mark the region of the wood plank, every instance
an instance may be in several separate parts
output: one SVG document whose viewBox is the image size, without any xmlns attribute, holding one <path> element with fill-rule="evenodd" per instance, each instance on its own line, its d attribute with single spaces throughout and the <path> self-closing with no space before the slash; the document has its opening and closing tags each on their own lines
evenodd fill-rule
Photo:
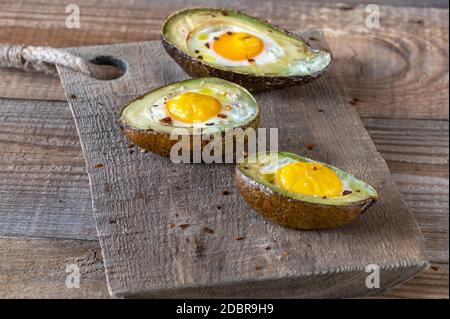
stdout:
<svg viewBox="0 0 450 319">
<path fill-rule="evenodd" d="M 395 119 L 371 118 L 363 118 L 362 120 L 372 139 L 377 146 L 378 151 L 383 154 L 383 158 L 387 161 L 392 172 L 399 173 L 448 178 L 449 174 L 448 166 L 449 162 L 449 121 L 427 120 Z"/>
<path fill-rule="evenodd" d="M 393 9 L 386 17 L 383 7 L 381 28 L 376 30 L 347 25 L 329 32 L 330 44 L 335 55 L 337 74 L 348 98 L 348 102 L 355 106 L 362 116 L 367 116 L 430 119 L 448 119 L 449 100 L 448 95 L 448 37 L 448 12 L 432 12 L 425 10 L 414 12 Z M 430 27 L 440 20 L 441 24 L 435 28 Z M 359 19 L 360 26 L 365 23 Z"/>
<path fill-rule="evenodd" d="M 0 281 L 0 298 L 108 298 L 109 294 L 107 290 L 105 277 L 100 248 L 98 241 L 88 241 L 38 238 L 4 237 L 0 236 Z M 66 266 L 73 264 L 78 265 L 80 273 L 80 288 L 67 288 L 66 279 L 69 273 L 66 273 Z"/>
<path fill-rule="evenodd" d="M 110 298 L 107 289 L 99 243 L 95 241 L 88 241 L 56 239 L 9 237 L 0 237 L 0 255 L 5 258 L 0 259 L 0 298 Z M 431 268 L 388 292 L 381 297 L 396 298 L 448 298 L 448 264 L 432 264 Z M 77 264 L 80 268 L 80 289 L 69 289 L 64 285 L 68 274 L 65 270 L 68 264 Z"/>
<path fill-rule="evenodd" d="M 76 2 L 81 12 L 81 29 L 68 29 L 65 25 L 67 2 L 61 0 L 50 3 L 44 0 L 34 0 L 23 2 L 2 0 L 2 11 L 0 15 L 0 26 L 6 28 L 1 32 L 0 43 L 11 43 L 37 45 L 48 45 L 56 47 L 79 46 L 143 41 L 158 39 L 161 23 L 172 12 L 188 7 L 221 7 L 225 4 L 219 0 L 190 0 L 186 1 L 168 0 L 161 3 L 150 1 L 133 1 L 133 5 L 123 1 L 98 1 L 80 0 Z M 357 4 L 358 1 L 345 1 L 345 4 L 332 1 L 305 1 L 299 2 L 295 0 L 257 2 L 232 0 L 226 2 L 226 7 L 242 10 L 265 19 L 269 19 L 274 23 L 291 30 L 297 30 L 300 24 L 304 29 L 327 28 L 337 30 L 344 29 L 351 30 L 364 28 L 365 4 Z M 377 1 L 382 9 L 384 26 L 404 30 L 412 28 L 416 31 L 425 28 L 445 30 L 445 14 L 447 10 L 432 8 L 430 2 L 420 8 L 415 8 L 407 5 L 400 7 L 393 7 L 389 5 L 392 1 Z M 391 20 L 392 15 L 401 20 Z"/>
<path fill-rule="evenodd" d="M 31 101 L 21 100 L 9 101 L 0 99 L 0 120 L 2 124 L 0 131 L 0 205 L 0 235 L 52 237 L 79 239 L 97 239 L 93 220 L 89 182 L 74 123 L 66 102 Z"/>
<path fill-rule="evenodd" d="M 233 190 L 232 165 L 172 165 L 168 159 L 135 152 L 132 157 L 128 152 L 127 142 L 114 124 L 117 119 L 117 110 L 129 99 L 161 84 L 185 78 L 185 74 L 163 52 L 160 43 L 145 43 L 111 46 L 105 49 L 119 59 L 126 59 L 130 65 L 125 76 L 113 81 L 95 81 L 66 70 L 59 70 L 68 96 L 76 96 L 69 102 L 77 124 L 91 182 L 95 219 L 104 258 L 109 288 L 114 296 L 264 296 L 265 291 L 260 289 L 270 282 L 282 296 L 338 296 L 351 296 L 369 293 L 361 281 L 366 275 L 364 265 L 375 262 L 385 269 L 384 288 L 395 285 L 418 272 L 426 265 L 422 249 L 422 239 L 417 225 L 410 215 L 391 179 L 385 163 L 377 152 L 354 109 L 339 99 L 341 92 L 331 73 L 300 90 L 296 88 L 258 95 L 257 98 L 264 107 L 261 117 L 263 127 L 280 127 L 280 149 L 304 153 L 303 143 L 311 142 L 318 146 L 308 155 L 332 163 L 360 176 L 379 189 L 382 200 L 356 223 L 348 228 L 321 232 L 297 232 L 265 222 L 243 203 L 242 199 Z M 100 53 L 105 47 L 79 48 L 76 53 L 91 57 Z M 178 227 L 170 229 L 172 223 L 188 223 L 192 226 L 185 230 Z M 215 234 L 211 237 L 200 230 L 205 226 L 215 229 Z M 245 244 L 237 245 L 234 236 L 245 234 Z M 288 258 L 280 258 L 281 249 L 293 250 Z M 269 251 L 260 248 L 274 239 L 273 249 Z M 345 134 L 334 127 L 336 123 L 347 128 Z M 146 60 L 145 56 L 161 56 L 159 61 Z M 254 272 L 254 266 L 261 263 L 265 266 L 259 272 Z M 286 112 L 275 112 L 276 105 L 283 105 Z M 220 196 L 225 188 L 232 193 L 226 197 Z M 300 136 L 295 132 L 299 126 L 303 128 Z M 219 215 L 215 209 L 219 204 L 222 208 Z M 97 163 L 103 163 L 102 169 L 95 168 Z M 336 289 L 323 289 L 330 284 Z M 320 107 L 326 112 L 316 112 Z M 175 185 L 184 185 L 181 190 Z M 184 205 L 185 201 L 195 205 Z M 348 249 L 350 240 L 352 249 Z"/>
<path fill-rule="evenodd" d="M 420 177 L 402 174 L 396 174 L 394 177 L 397 185 L 404 195 L 404 199 L 407 203 L 411 213 L 415 216 L 417 221 L 421 227 L 422 232 L 427 235 L 427 240 L 425 244 L 429 258 L 437 262 L 448 262 L 449 258 L 449 243 L 448 239 L 449 229 L 449 205 L 448 201 L 449 195 L 449 183 L 448 179 L 431 177 Z"/>
<path fill-rule="evenodd" d="M 449 268 L 448 264 L 432 264 L 429 269 L 410 280 L 400 285 L 382 296 L 382 298 L 409 298 L 416 299 L 427 298 L 429 299 L 433 298 L 440 299 L 449 298 Z"/>
<path fill-rule="evenodd" d="M 427 257 L 436 262 L 448 262 L 449 205 L 448 201 L 449 195 L 448 169 L 449 149 L 449 126 L 448 121 L 427 121 L 365 118 L 363 121 L 378 149 L 387 161 L 397 185 L 404 196 L 405 201 L 418 222 L 426 239 L 426 245 Z"/>
<path fill-rule="evenodd" d="M 42 79 L 42 82 L 50 81 L 50 78 L 51 80 L 56 82 L 51 86 L 53 87 L 49 87 L 48 91 L 52 91 L 47 95 L 45 95 L 49 93 L 44 92 L 43 97 L 44 98 L 48 99 L 51 95 L 55 88 L 56 84 L 60 82 L 57 78 L 34 76 L 35 75 L 29 76 L 29 77 L 29 81 L 32 82 L 36 82 L 36 80 Z M 389 167 L 390 165 L 391 170 L 396 171 L 395 169 L 397 169 L 402 172 L 410 171 L 413 169 L 410 167 L 406 166 L 406 164 L 401 162 L 397 162 L 395 160 L 391 161 L 388 161 Z M 431 164 L 432 166 L 425 169 L 427 170 L 426 174 L 438 174 L 442 173 L 445 174 L 445 171 L 441 171 L 435 164 Z M 43 94 L 42 93 L 44 90 L 38 85 L 33 89 L 30 91 L 28 88 L 28 91 L 32 92 L 30 95 L 31 96 L 39 98 L 39 94 Z M 14 73 L 18 73 L 17 80 L 19 81 L 23 81 L 24 77 L 29 75 L 20 74 L 22 73 L 15 71 L 11 72 Z M 62 90 L 58 87 L 56 87 L 57 91 L 59 91 L 60 96 L 62 96 Z M 351 103 L 358 103 L 361 101 L 354 101 L 350 98 Z M 420 165 L 416 165 L 412 168 L 420 168 Z M 70 34 L 73 35 L 73 32 L 70 31 L 66 34 Z M 23 86 L 18 86 L 19 90 L 19 92 L 22 87 Z M 29 28 L 29 30 L 33 30 L 36 31 L 34 28 Z M 5 28 L 0 28 L 1 31 L 5 30 Z M 447 287 L 447 298 L 448 296 L 448 285 Z M 57 33 L 61 34 L 60 29 Z M 25 83 L 26 85 L 27 81 L 25 78 Z M 410 179 L 405 183 L 409 183 Z M 447 249 L 447 257 L 448 255 L 448 247 Z M 36 154 L 31 154 L 32 157 Z M 435 169 L 439 170 L 436 173 Z M 447 176 L 448 176 L 448 171 L 446 172 Z M 427 164 L 423 164 L 424 167 Z M 423 169 L 419 170 L 423 172 Z M 447 233 L 447 239 L 448 237 L 448 231 Z M 12 167 L 10 165 L 8 168 Z M 417 176 L 412 176 L 413 178 Z M 448 276 L 447 278 L 447 283 L 448 281 Z M 392 167 L 395 165 L 395 168 Z M 382 155 L 386 156 L 385 154 Z M 33 88 L 33 86 L 30 87 Z M 381 119 L 376 119 L 379 120 Z M 387 151 L 386 154 L 388 153 Z M 419 183 L 414 183 L 417 184 Z M 448 216 L 447 219 L 448 221 Z M 448 269 L 447 272 L 448 274 Z"/>
<path fill-rule="evenodd" d="M 272 22 L 290 30 L 297 30 L 300 24 L 303 29 L 326 28 L 328 40 L 335 56 L 335 68 L 340 81 L 345 90 L 348 101 L 354 105 L 362 115 L 407 118 L 448 119 L 448 10 L 429 8 L 395 7 L 381 6 L 382 21 L 380 30 L 366 29 L 364 21 L 366 15 L 364 5 L 323 4 L 310 2 L 301 4 L 293 0 L 279 2 L 269 1 L 255 5 L 254 1 L 228 1 L 227 6 L 245 11 L 263 18 L 269 18 Z M 25 43 L 32 45 L 48 45 L 57 47 L 141 41 L 159 39 L 160 24 L 168 14 L 181 8 L 195 5 L 222 6 L 222 1 L 183 1 L 169 0 L 162 3 L 136 1 L 130 6 L 120 1 L 109 2 L 103 1 L 92 3 L 87 0 L 78 1 L 82 13 L 80 29 L 67 29 L 64 24 L 66 2 L 48 3 L 44 1 L 33 1 L 21 2 L 5 0 L 0 15 L 0 42 Z M 10 98 L 24 98 L 64 100 L 64 95 L 58 79 L 39 75 L 22 75 L 21 73 L 1 70 L 0 75 L 0 96 Z"/>
<path fill-rule="evenodd" d="M 60 80 L 57 76 L 52 74 L 32 73 L 24 72 L 20 70 L 0 68 L 0 98 L 25 99 L 55 101 L 65 102 L 64 91 L 60 82 Z"/>
<path fill-rule="evenodd" d="M 0 203 L 0 236 L 30 236 L 96 240 L 97 236 L 93 219 L 88 177 L 85 171 L 85 164 L 75 127 L 67 102 L 51 102 L 15 100 L 0 100 L 0 118 L 3 124 L 0 133 L 0 192 L 2 199 Z M 448 141 L 448 121 L 370 118 L 364 118 L 363 122 L 376 146 L 385 159 L 402 194 L 424 233 L 427 258 L 435 262 L 448 262 L 448 165 L 444 163 L 448 156 L 448 148 L 443 147 Z"/>
</svg>

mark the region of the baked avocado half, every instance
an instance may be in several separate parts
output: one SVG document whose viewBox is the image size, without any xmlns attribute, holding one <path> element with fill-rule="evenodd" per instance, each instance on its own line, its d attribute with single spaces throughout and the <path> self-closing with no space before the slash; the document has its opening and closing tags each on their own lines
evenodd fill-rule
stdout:
<svg viewBox="0 0 450 319">
<path fill-rule="evenodd" d="M 190 152 L 201 151 L 211 142 L 220 143 L 222 151 L 226 145 L 224 136 L 231 130 L 239 128 L 243 130 L 257 127 L 259 122 L 259 108 L 253 96 L 244 88 L 234 83 L 216 78 L 200 78 L 177 82 L 153 90 L 131 101 L 121 110 L 119 124 L 126 137 L 141 148 L 166 157 L 171 156 L 171 149 L 182 140 L 186 142 Z"/>
<path fill-rule="evenodd" d="M 274 222 L 292 228 L 309 230 L 331 228 L 344 226 L 352 222 L 378 199 L 377 191 L 369 185 L 350 174 L 332 166 L 288 152 L 268 152 L 252 155 L 237 165 L 235 176 L 236 185 L 246 202 L 264 217 Z"/>
<path fill-rule="evenodd" d="M 161 33 L 163 45 L 168 54 L 189 74 L 194 77 L 212 76 L 222 78 L 236 83 L 245 87 L 251 91 L 264 91 L 302 84 L 318 77 L 328 68 L 332 60 L 331 53 L 325 50 L 313 49 L 305 39 L 259 19 L 234 10 L 227 9 L 199 8 L 182 10 L 169 16 L 163 25 Z"/>
</svg>

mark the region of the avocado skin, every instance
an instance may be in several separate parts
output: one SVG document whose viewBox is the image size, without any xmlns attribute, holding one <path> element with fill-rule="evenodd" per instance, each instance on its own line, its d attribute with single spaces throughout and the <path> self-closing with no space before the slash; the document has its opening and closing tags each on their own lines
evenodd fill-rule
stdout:
<svg viewBox="0 0 450 319">
<path fill-rule="evenodd" d="M 342 227 L 351 223 L 360 215 L 370 207 L 376 200 L 375 198 L 369 198 L 365 200 L 345 206 L 313 204 L 288 197 L 282 194 L 276 192 L 246 176 L 236 166 L 235 179 L 236 186 L 246 202 L 255 210 L 263 216 L 273 222 L 290 228 L 308 230 L 315 230 Z"/>
<path fill-rule="evenodd" d="M 131 141 L 138 146 L 147 151 L 149 151 L 164 157 L 170 157 L 170 153 L 171 149 L 179 140 L 170 140 L 170 133 L 164 133 L 158 132 L 154 130 L 148 129 L 136 129 L 129 126 L 124 119 L 119 119 L 119 126 L 125 136 Z M 241 127 L 244 130 L 248 128 L 257 128 L 259 124 L 259 113 L 252 121 Z M 202 139 L 201 146 L 202 151 L 209 141 L 203 141 Z M 222 146 L 224 150 L 225 139 L 222 137 Z M 191 138 L 190 145 L 192 149 L 192 136 Z"/>
<path fill-rule="evenodd" d="M 181 67 L 186 73 L 192 77 L 216 77 L 236 83 L 246 88 L 251 92 L 262 92 L 285 88 L 304 84 L 319 77 L 326 72 L 332 63 L 333 59 L 331 54 L 331 61 L 327 67 L 318 72 L 309 75 L 295 76 L 260 76 L 233 72 L 233 71 L 218 69 L 204 63 L 200 60 L 190 56 L 170 43 L 161 31 L 161 40 L 165 50 Z M 298 39 L 309 45 L 308 41 L 293 33 L 273 25 L 266 21 L 262 21 L 269 27 L 281 31 Z M 222 11 L 238 13 L 246 16 L 246 14 L 236 10 L 224 9 L 217 9 Z"/>
</svg>

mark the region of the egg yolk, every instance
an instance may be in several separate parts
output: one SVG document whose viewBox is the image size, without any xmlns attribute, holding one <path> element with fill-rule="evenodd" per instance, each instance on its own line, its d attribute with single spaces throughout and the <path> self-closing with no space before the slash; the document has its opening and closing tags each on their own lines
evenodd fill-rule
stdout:
<svg viewBox="0 0 450 319">
<path fill-rule="evenodd" d="M 215 98 L 211 96 L 194 92 L 186 92 L 177 95 L 169 100 L 166 104 L 166 110 L 169 116 L 176 120 L 186 123 L 197 123 L 206 121 L 215 116 L 221 111 L 221 103 Z"/>
<path fill-rule="evenodd" d="M 237 32 L 235 33 L 229 32 L 223 34 L 219 37 L 215 39 L 213 46 L 213 50 L 221 56 L 229 60 L 238 61 L 252 59 L 258 55 L 264 48 L 264 44 L 262 40 L 255 36 L 242 32 Z"/>
<path fill-rule="evenodd" d="M 291 163 L 277 170 L 275 176 L 275 182 L 283 189 L 292 192 L 301 194 L 325 197 L 335 197 L 341 195 L 343 187 L 339 178 L 332 170 L 321 164 L 317 163 L 295 162 L 296 163 Z"/>
</svg>

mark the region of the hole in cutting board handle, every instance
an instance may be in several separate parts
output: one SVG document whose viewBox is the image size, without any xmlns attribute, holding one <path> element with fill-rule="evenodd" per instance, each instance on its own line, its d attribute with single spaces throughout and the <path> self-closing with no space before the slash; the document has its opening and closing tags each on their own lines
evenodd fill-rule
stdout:
<svg viewBox="0 0 450 319">
<path fill-rule="evenodd" d="M 98 56 L 90 60 L 90 62 L 98 66 L 100 70 L 98 72 L 102 75 L 96 78 L 102 80 L 110 80 L 117 79 L 123 76 L 127 71 L 127 65 L 124 61 L 114 57 L 110 56 Z"/>
</svg>

